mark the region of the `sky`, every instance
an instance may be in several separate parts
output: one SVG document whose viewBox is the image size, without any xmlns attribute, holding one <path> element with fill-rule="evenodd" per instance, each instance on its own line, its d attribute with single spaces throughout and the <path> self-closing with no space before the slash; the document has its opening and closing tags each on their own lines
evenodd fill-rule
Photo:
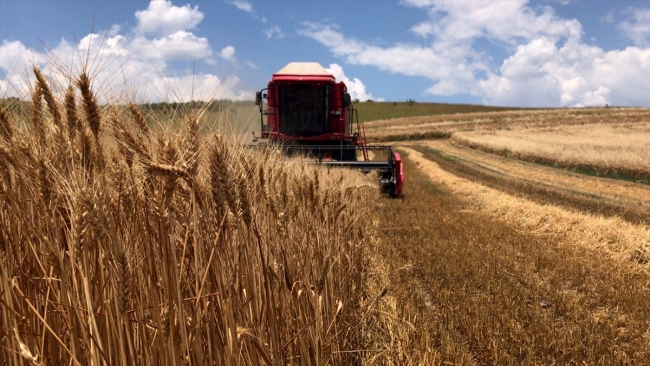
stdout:
<svg viewBox="0 0 650 366">
<path fill-rule="evenodd" d="M 650 0 L 395 0 L 259 0 L 198 1 L 194 0 L 159 0 L 143 1 L 121 0 L 56 1 L 0 0 L 0 96 L 28 98 L 33 64 L 40 68 L 59 92 L 70 84 L 70 75 L 78 75 L 84 68 L 94 78 L 93 86 L 104 101 L 129 99 L 138 102 L 178 101 L 218 99 L 249 100 L 266 85 L 273 74 L 290 62 L 319 62 L 340 81 L 345 81 L 353 99 L 381 101 L 407 101 L 534 107 L 627 106 L 650 107 Z"/>
</svg>

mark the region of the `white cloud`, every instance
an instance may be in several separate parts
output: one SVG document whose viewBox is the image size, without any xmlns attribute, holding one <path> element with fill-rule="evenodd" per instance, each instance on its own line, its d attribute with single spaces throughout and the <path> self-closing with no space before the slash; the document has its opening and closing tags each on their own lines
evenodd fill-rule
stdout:
<svg viewBox="0 0 650 366">
<path fill-rule="evenodd" d="M 642 47 L 648 47 L 650 44 L 650 8 L 646 9 L 641 9 L 629 10 L 632 14 L 632 19 L 629 19 L 621 23 L 619 27 L 623 32 L 625 36 L 632 40 L 635 45 Z"/>
<path fill-rule="evenodd" d="M 347 85 L 348 92 L 353 100 L 358 99 L 361 101 L 373 100 L 376 101 L 383 101 L 383 98 L 376 98 L 370 93 L 366 92 L 366 87 L 361 80 L 357 78 L 351 79 L 346 76 L 344 72 L 342 67 L 337 64 L 330 64 L 326 70 L 332 74 L 338 82 L 342 81 Z"/>
<path fill-rule="evenodd" d="M 221 50 L 220 55 L 222 58 L 228 61 L 235 62 L 236 60 L 235 53 L 235 49 L 234 47 L 229 45 Z"/>
<path fill-rule="evenodd" d="M 424 47 L 412 44 L 397 44 L 391 47 L 383 48 L 345 37 L 330 26 L 311 23 L 305 23 L 306 28 L 300 31 L 299 33 L 313 38 L 326 46 L 337 56 L 343 57 L 348 63 L 362 65 L 372 65 L 389 72 L 412 76 L 423 76 L 433 80 L 439 80 L 453 74 L 457 80 L 458 88 L 465 92 L 469 92 L 468 81 L 473 80 L 472 69 L 485 69 L 477 55 L 471 60 L 467 60 L 463 57 L 471 52 L 466 47 L 449 44 L 434 45 L 433 47 Z M 468 66 L 468 62 L 473 63 L 472 67 Z"/>
<path fill-rule="evenodd" d="M 522 40 L 530 40 L 542 35 L 556 40 L 562 37 L 580 37 L 582 30 L 581 25 L 575 20 L 569 20 L 558 18 L 550 7 L 544 7 L 537 11 L 527 6 L 528 0 L 461 2 L 438 0 L 423 6 L 416 1 L 407 1 L 413 5 L 426 8 L 430 15 L 430 19 L 413 27 L 413 31 L 421 35 L 430 35 L 435 36 L 439 39 L 470 42 L 477 38 L 486 38 L 490 40 L 512 45 L 516 45 Z"/>
<path fill-rule="evenodd" d="M 106 36 L 112 37 L 120 34 L 121 29 L 122 31 L 122 26 L 118 24 L 112 24 L 108 30 L 106 34 L 108 35 Z"/>
<path fill-rule="evenodd" d="M 33 83 L 32 64 L 37 64 L 50 81 L 55 92 L 63 93 L 70 83 L 69 77 L 77 77 L 85 65 L 93 79 L 93 87 L 102 102 L 129 99 L 144 101 L 206 99 L 211 97 L 239 99 L 252 99 L 253 93 L 239 90 L 239 79 L 231 78 L 224 80 L 210 73 L 194 73 L 188 70 L 174 70 L 170 61 L 178 60 L 201 60 L 210 65 L 217 64 L 207 38 L 199 37 L 189 31 L 203 19 L 203 14 L 188 5 L 181 7 L 172 6 L 170 2 L 153 0 L 146 10 L 135 12 L 139 22 L 132 33 L 116 24 L 103 33 L 85 35 L 78 42 L 72 43 L 64 39 L 56 46 L 45 52 L 36 51 L 19 42 L 3 41 L 0 47 L 0 95 L 29 98 L 29 88 Z M 236 61 L 234 47 L 228 45 L 219 55 L 231 61 Z M 159 22 L 152 20 L 155 13 L 161 18 Z"/>
<path fill-rule="evenodd" d="M 7 70 L 15 70 L 19 72 L 24 71 L 15 69 L 26 65 L 30 67 L 33 64 L 41 64 L 45 61 L 40 53 L 36 52 L 26 47 L 19 41 L 9 41 L 3 40 L 2 45 L 0 48 L 0 68 Z"/>
<path fill-rule="evenodd" d="M 285 35 L 282 31 L 281 27 L 277 25 L 265 30 L 264 31 L 265 34 L 267 39 L 273 38 L 274 37 L 279 38 L 283 38 L 286 36 Z"/>
<path fill-rule="evenodd" d="M 259 20 L 264 23 L 268 22 L 267 21 L 266 17 L 258 15 L 254 10 L 251 2 L 246 0 L 231 0 L 225 2 L 233 5 L 239 9 L 246 12 L 250 14 L 252 18 Z"/>
<path fill-rule="evenodd" d="M 259 66 L 252 62 L 253 61 L 247 60 L 245 61 L 244 61 L 249 68 L 254 69 L 259 69 Z"/>
<path fill-rule="evenodd" d="M 350 64 L 374 65 L 384 70 L 409 75 L 417 75 L 434 77 L 438 72 L 438 67 L 443 61 L 431 50 L 417 46 L 399 45 L 385 49 L 346 37 L 332 28 L 332 26 L 313 23 L 304 23 L 308 27 L 298 33 L 311 37 L 329 48 L 337 56 L 344 57 Z"/>
<path fill-rule="evenodd" d="M 615 13 L 613 10 L 608 13 L 600 18 L 601 22 L 610 24 L 615 22 Z"/>
<path fill-rule="evenodd" d="M 650 75 L 650 48 L 633 47 L 606 52 L 599 47 L 589 46 L 582 41 L 583 29 L 578 20 L 561 18 L 549 7 L 530 7 L 527 0 L 455 2 L 440 0 L 403 0 L 405 5 L 422 8 L 428 13 L 429 19 L 411 27 L 411 31 L 424 39 L 423 43 L 397 43 L 384 48 L 343 35 L 336 26 L 316 23 L 305 23 L 299 34 L 310 37 L 329 48 L 333 54 L 351 64 L 374 66 L 381 70 L 412 76 L 426 77 L 434 82 L 426 93 L 445 96 L 460 94 L 475 95 L 490 104 L 541 106 L 600 105 L 607 103 L 614 105 L 637 105 L 650 106 L 650 81 L 638 75 Z M 639 45 L 646 43 L 650 32 L 643 29 L 646 13 L 634 11 L 634 22 L 630 21 L 620 26 Z M 496 60 L 477 47 L 478 42 L 509 54 L 503 61 Z"/>
<path fill-rule="evenodd" d="M 204 14 L 199 11 L 197 6 L 192 8 L 189 4 L 181 7 L 173 6 L 170 0 L 152 0 L 146 10 L 136 11 L 137 24 L 134 30 L 135 35 L 129 35 L 129 40 L 121 36 L 120 41 L 127 44 L 123 47 L 141 58 L 151 60 L 184 60 L 205 59 L 206 63 L 214 64 L 211 48 L 207 39 L 203 37 L 199 37 L 190 31 L 195 28 L 204 19 Z M 117 34 L 122 28 L 113 26 L 108 35 Z"/>
<path fill-rule="evenodd" d="M 165 100 L 179 100 L 188 101 L 193 99 L 196 100 L 223 99 L 240 100 L 253 99 L 253 92 L 234 91 L 239 83 L 238 77 L 232 77 L 222 81 L 218 76 L 210 74 L 205 74 L 195 75 L 187 74 L 182 76 L 164 77 L 160 77 L 153 80 L 152 85 L 156 92 Z"/>
<path fill-rule="evenodd" d="M 253 13 L 253 8 L 252 4 L 248 1 L 244 0 L 234 0 L 228 2 L 233 5 L 239 9 L 249 13 Z"/>
<path fill-rule="evenodd" d="M 182 30 L 161 38 L 151 39 L 147 39 L 143 37 L 136 37 L 129 43 L 128 48 L 133 52 L 146 59 L 161 59 L 168 60 L 191 59 L 200 59 L 212 57 L 212 52 L 208 40 L 202 37 L 196 37 L 193 33 Z"/>
<path fill-rule="evenodd" d="M 560 48 L 548 40 L 539 40 L 519 47 L 516 53 L 505 61 L 498 72 L 490 73 L 488 78 L 479 82 L 483 91 L 482 96 L 488 101 L 494 104 L 509 105 L 546 106 L 603 105 L 607 103 L 614 105 L 650 105 L 650 81 L 638 75 L 650 75 L 650 49 L 644 50 L 634 47 L 630 47 L 622 51 L 605 52 L 600 48 L 575 42 L 568 42 Z"/>
<path fill-rule="evenodd" d="M 204 16 L 198 9 L 198 5 L 193 8 L 188 4 L 181 7 L 173 6 L 170 0 L 152 0 L 146 10 L 136 11 L 135 15 L 138 21 L 138 25 L 135 29 L 137 33 L 146 34 L 162 35 L 164 36 L 172 34 L 182 30 L 194 29 L 202 20 Z"/>
</svg>

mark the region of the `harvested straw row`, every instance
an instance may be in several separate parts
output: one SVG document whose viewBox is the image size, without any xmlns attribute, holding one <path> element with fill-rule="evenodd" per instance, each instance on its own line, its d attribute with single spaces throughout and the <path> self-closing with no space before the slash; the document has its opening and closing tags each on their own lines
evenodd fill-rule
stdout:
<svg viewBox="0 0 650 366">
<path fill-rule="evenodd" d="M 421 153 L 411 149 L 404 148 L 414 162 L 421 165 L 423 171 L 432 179 L 449 187 L 455 192 L 470 198 L 475 209 L 489 213 L 494 216 L 523 227 L 527 230 L 542 235 L 559 236 L 565 238 L 564 243 L 580 246 L 590 250 L 600 250 L 621 261 L 636 265 L 640 268 L 646 270 L 650 261 L 650 230 L 646 227 L 630 223 L 620 218 L 609 218 L 568 211 L 560 207 L 549 205 L 542 205 L 498 191 L 458 177 L 439 168 L 437 164 L 424 158 Z"/>
</svg>

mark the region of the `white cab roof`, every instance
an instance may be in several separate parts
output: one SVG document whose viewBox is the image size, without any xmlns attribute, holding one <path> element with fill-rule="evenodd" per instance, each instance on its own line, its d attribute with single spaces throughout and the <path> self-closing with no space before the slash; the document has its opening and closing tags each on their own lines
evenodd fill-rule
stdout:
<svg viewBox="0 0 650 366">
<path fill-rule="evenodd" d="M 278 75 L 316 75 L 331 76 L 331 73 L 326 70 L 323 66 L 316 62 L 291 62 L 275 74 Z"/>
</svg>

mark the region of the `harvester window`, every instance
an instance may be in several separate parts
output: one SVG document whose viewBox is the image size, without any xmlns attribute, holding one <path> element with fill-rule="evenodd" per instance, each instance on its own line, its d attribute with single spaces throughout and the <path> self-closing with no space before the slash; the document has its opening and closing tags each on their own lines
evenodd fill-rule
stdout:
<svg viewBox="0 0 650 366">
<path fill-rule="evenodd" d="M 280 132 L 286 135 L 307 137 L 319 135 L 328 132 L 326 120 L 327 100 L 326 88 L 323 86 L 316 86 L 305 84 L 295 84 L 291 85 L 279 86 L 279 100 Z"/>
</svg>

